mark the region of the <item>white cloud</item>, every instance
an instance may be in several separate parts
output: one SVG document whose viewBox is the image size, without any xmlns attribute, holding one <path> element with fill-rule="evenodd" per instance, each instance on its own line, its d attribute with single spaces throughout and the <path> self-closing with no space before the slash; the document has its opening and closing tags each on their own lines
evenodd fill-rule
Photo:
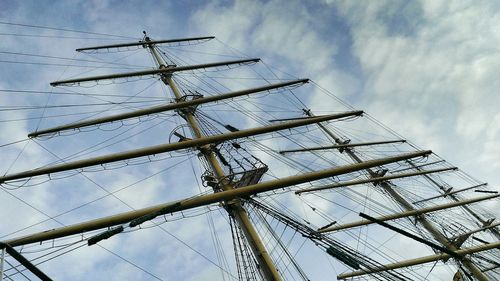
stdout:
<svg viewBox="0 0 500 281">
<path fill-rule="evenodd" d="M 410 35 L 389 34 L 388 30 L 392 28 L 380 15 L 395 3 L 377 1 L 367 6 L 351 2 L 344 2 L 338 5 L 344 16 L 352 23 L 354 55 L 358 57 L 366 79 L 363 97 L 368 112 L 374 112 L 376 117 L 422 146 L 436 149 L 432 144 L 438 144 L 436 151 L 453 162 L 460 162 L 460 159 L 468 159 L 465 169 L 473 173 L 482 171 L 475 168 L 487 164 L 478 160 L 477 154 L 494 155 L 494 151 L 478 151 L 477 147 L 494 128 L 494 117 L 498 112 L 499 97 L 495 94 L 499 81 L 494 77 L 500 64 L 500 54 L 497 47 L 500 40 L 496 27 L 498 23 L 494 7 L 486 2 L 471 4 L 462 4 L 434 1 L 426 1 L 422 3 L 422 21 Z M 486 176 L 498 184 L 500 180 L 493 173 Z M 395 120 L 409 120 L 409 122 L 399 122 Z"/>
</svg>

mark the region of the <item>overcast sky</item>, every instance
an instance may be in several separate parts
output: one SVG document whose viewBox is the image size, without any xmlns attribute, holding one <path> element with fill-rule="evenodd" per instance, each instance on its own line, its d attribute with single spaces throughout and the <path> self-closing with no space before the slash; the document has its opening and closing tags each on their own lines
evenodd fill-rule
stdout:
<svg viewBox="0 0 500 281">
<path fill-rule="evenodd" d="M 83 1 L 19 1 L 1 0 L 0 5 L 0 21 L 122 35 L 140 38 L 144 29 L 156 39 L 212 35 L 234 48 L 253 57 L 257 57 L 298 77 L 309 77 L 355 107 L 363 110 L 420 147 L 429 149 L 476 178 L 488 182 L 494 187 L 500 187 L 500 96 L 498 92 L 500 86 L 500 1 L 337 1 L 333 0 L 315 1 L 273 0 L 265 1 L 110 1 L 105 0 Z M 38 34 L 54 34 L 47 31 L 0 24 L 1 51 L 70 55 L 77 46 L 74 41 L 45 38 L 31 39 L 4 35 L 9 33 Z M 9 71 L 10 65 L 4 62 L 1 67 L 0 88 L 48 89 L 48 82 L 59 78 L 61 71 L 55 75 L 49 72 L 36 73 L 38 83 L 30 80 L 31 85 L 26 88 L 24 78 L 32 73 Z M 2 132 L 8 131 L 22 139 L 27 129 L 2 124 Z M 0 137 L 3 143 L 15 139 Z M 7 102 L 10 98 L 3 96 L 0 101 Z M 8 56 L 2 55 L 2 60 L 8 60 Z"/>
</svg>

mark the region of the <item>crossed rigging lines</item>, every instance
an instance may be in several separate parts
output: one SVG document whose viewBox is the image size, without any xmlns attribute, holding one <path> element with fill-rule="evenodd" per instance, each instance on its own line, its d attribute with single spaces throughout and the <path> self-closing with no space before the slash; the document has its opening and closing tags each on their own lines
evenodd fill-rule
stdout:
<svg viewBox="0 0 500 281">
<path fill-rule="evenodd" d="M 85 34 L 102 35 L 115 37 L 126 38 L 131 38 L 129 37 L 119 36 L 107 34 L 98 33 L 82 31 L 73 30 L 56 28 L 40 26 L 21 24 L 2 22 L 0 24 L 9 25 L 37 28 L 48 29 L 62 31 L 73 32 Z M 161 279 L 150 272 L 142 268 L 128 260 L 113 252 L 105 249 L 107 251 L 128 263 L 139 269 L 152 277 L 156 279 L 161 280 Z M 31 207 L 40 212 L 46 216 L 51 220 L 53 220 L 61 224 L 55 218 L 48 215 L 42 211 L 33 206 L 27 202 L 17 197 L 15 197 Z M 16 268 L 18 266 L 12 266 L 17 271 L 14 274 L 18 273 L 29 280 L 29 278 Z M 68 60 L 72 59 L 57 57 L 50 57 L 53 58 Z M 44 262 L 53 258 L 58 257 L 54 256 L 44 261 Z M 11 276 L 7 275 L 6 278 L 11 280 Z M 11 195 L 13 195 L 7 191 L 3 189 L 3 190 Z M 22 54 L 23 55 L 27 55 L 34 56 L 29 54 Z M 8 53 L 13 54 L 12 52 L 3 52 Z M 40 56 L 47 58 L 49 56 Z M 89 202 L 83 205 L 91 204 Z M 16 54 L 21 55 L 21 52 Z M 60 64 L 56 66 L 63 66 Z M 1 36 L 6 34 L 0 34 Z M 25 34 L 20 36 L 26 36 Z M 82 206 L 76 208 L 84 207 Z M 180 242 L 181 241 L 176 237 Z M 68 211 L 74 211 L 70 210 Z"/>
<path fill-rule="evenodd" d="M 22 108 L 25 109 L 27 108 Z M 47 108 L 46 106 L 45 108 Z"/>
</svg>

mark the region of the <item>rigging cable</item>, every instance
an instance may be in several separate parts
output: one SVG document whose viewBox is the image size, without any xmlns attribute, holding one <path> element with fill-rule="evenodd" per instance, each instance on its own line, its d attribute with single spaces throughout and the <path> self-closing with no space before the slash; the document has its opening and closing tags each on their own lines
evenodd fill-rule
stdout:
<svg viewBox="0 0 500 281">
<path fill-rule="evenodd" d="M 121 38 L 130 39 L 136 39 L 138 38 L 128 36 L 116 35 L 115 34 L 101 33 L 93 32 L 78 30 L 61 28 L 44 26 L 38 25 L 28 24 L 9 22 L 0 21 L 0 24 L 14 26 L 28 27 L 30 28 L 43 29 L 60 31 L 77 33 L 86 34 L 105 36 Z"/>
<path fill-rule="evenodd" d="M 68 77 L 66 77 L 67 79 L 76 77 L 98 70 L 106 64 L 113 63 L 123 60 L 132 56 L 136 54 L 141 50 L 139 49 L 136 50 L 128 54 L 118 58 L 112 61 L 113 62 L 102 61 L 102 65 L 100 66 L 98 66 L 93 69 L 88 70 L 80 72 Z M 145 80 L 146 78 L 141 79 L 139 78 L 136 80 Z M 88 54 L 87 55 L 89 56 L 93 58 L 94 58 L 92 55 Z M 125 77 L 125 81 L 130 82 L 126 79 Z"/>
<path fill-rule="evenodd" d="M 48 218 L 38 222 L 4 235 L 0 237 L 0 239 L 7 237 L 43 223 L 56 218 L 72 212 L 108 197 L 111 195 L 107 194 L 103 195 L 92 200 L 77 206 L 53 216 L 50 216 L 22 199 L 16 196 L 4 189 L 2 189 L 15 198 L 25 204 L 44 215 Z M 113 194 L 123 191 L 140 183 L 150 179 L 175 167 L 191 159 L 190 157 L 169 166 L 144 178 L 138 180 L 130 184 L 124 186 L 115 190 L 116 191 L 110 192 Z"/>
<path fill-rule="evenodd" d="M 293 266 L 299 274 L 302 279 L 307 281 L 309 279 L 303 270 L 299 265 L 295 259 L 291 254 L 288 249 L 289 245 L 292 240 L 291 239 L 287 245 L 283 245 L 282 237 L 287 227 L 283 228 L 283 231 L 279 237 L 266 219 L 260 211 L 255 206 L 251 206 L 253 207 L 253 211 L 257 216 L 267 230 L 272 236 L 276 242 L 276 247 L 279 246 L 283 253 L 282 255 L 286 255 L 289 261 Z M 285 270 L 289 270 L 287 266 L 283 263 Z"/>
<path fill-rule="evenodd" d="M 224 273 L 228 273 L 229 277 L 235 277 L 230 272 L 228 263 L 226 255 L 218 238 L 216 235 L 216 231 L 214 223 L 211 214 L 207 212 L 206 215 L 209 226 L 211 231 L 211 235 L 214 243 L 214 248 L 216 249 L 217 257 L 219 260 L 219 264 L 223 264 L 224 268 L 220 267 L 221 271 L 222 279 L 225 280 L 225 276 Z M 198 175 L 196 173 L 194 164 L 190 156 L 189 160 L 192 171 L 200 194 L 202 193 L 201 185 L 198 179 Z M 220 250 L 220 255 L 218 254 Z"/>
<path fill-rule="evenodd" d="M 110 38 L 84 37 L 66 36 L 50 35 L 32 34 L 28 34 L 8 33 L 0 33 L 0 36 L 6 36 L 25 37 L 52 38 L 65 39 L 94 40 L 122 40 L 124 39 L 116 38 Z"/>
<path fill-rule="evenodd" d="M 163 226 L 158 225 L 159 229 L 165 233 L 169 235 L 205 259 L 211 263 L 225 271 L 231 276 L 235 278 L 231 273 L 226 271 L 226 270 L 202 253 L 195 249 L 178 237 L 165 229 Z M 108 196 L 113 196 L 121 202 L 133 210 L 135 209 L 129 205 L 125 202 L 118 198 L 114 193 L 123 190 L 124 188 L 118 190 L 114 192 L 108 192 L 105 188 L 82 173 L 81 174 L 88 180 L 108 193 L 104 196 L 92 201 L 93 202 L 99 200 Z M 96 244 L 100 247 L 119 258 L 142 270 L 142 268 L 134 264 L 130 261 L 105 248 L 98 244 Z M 39 209 L 35 208 L 35 209 L 51 219 L 64 226 L 62 223 L 46 214 Z M 168 169 L 172 168 L 172 167 L 177 165 L 190 159 L 190 157 L 181 162 L 169 167 Z M 70 212 L 81 207 L 71 209 Z M 146 271 L 144 271 L 152 276 L 154 275 Z M 69 212 L 69 211 L 62 213 L 64 214 Z M 24 199 L 22 202 L 25 203 Z M 83 204 L 88 205 L 89 203 Z M 138 183 L 137 181 L 134 185 Z M 127 188 L 131 186 L 130 184 Z M 63 215 L 60 214 L 56 216 Z M 22 230 L 18 230 L 17 232 Z"/>
<path fill-rule="evenodd" d="M 100 63 L 105 64 L 110 64 L 120 66 L 126 66 L 136 68 L 140 67 L 144 68 L 148 68 L 150 66 L 135 65 L 127 64 L 112 62 L 107 62 L 103 60 L 92 60 L 80 59 L 64 57 L 47 55 L 43 55 L 37 54 L 18 52 L 4 51 L 0 51 L 0 54 L 16 55 L 21 56 L 39 57 L 44 58 L 63 60 L 75 61 L 84 62 Z M 78 65 L 73 65 L 76 66 Z"/>
<path fill-rule="evenodd" d="M 14 160 L 8 167 L 5 173 L 4 172 L 4 176 L 7 175 L 10 170 L 15 164 L 17 161 L 21 156 L 30 142 L 31 142 L 31 139 L 28 139 L 25 143 L 22 148 L 19 152 Z"/>
<path fill-rule="evenodd" d="M 121 66 L 123 67 L 113 66 L 103 66 L 83 65 L 76 65 L 66 64 L 54 63 L 36 62 L 20 61 L 0 60 L 0 63 L 18 64 L 27 65 L 39 65 L 48 66 L 67 67 L 88 68 L 97 68 L 104 69 L 102 68 L 109 69 L 137 69 L 141 67 L 129 67 Z"/>
<path fill-rule="evenodd" d="M 75 104 L 68 104 L 52 105 L 41 107 L 43 106 L 23 106 L 19 105 L 5 106 L 0 106 L 0 112 L 8 111 L 31 110 L 47 109 L 60 108 L 73 108 L 77 107 L 98 106 L 104 106 L 111 105 L 115 106 L 120 105 L 120 106 L 124 105 L 133 104 L 155 103 L 157 104 L 161 102 L 157 100 L 149 101 L 143 101 L 132 101 L 114 102 L 110 101 L 105 103 L 101 103 Z M 40 118 L 45 118 L 44 116 Z"/>
</svg>

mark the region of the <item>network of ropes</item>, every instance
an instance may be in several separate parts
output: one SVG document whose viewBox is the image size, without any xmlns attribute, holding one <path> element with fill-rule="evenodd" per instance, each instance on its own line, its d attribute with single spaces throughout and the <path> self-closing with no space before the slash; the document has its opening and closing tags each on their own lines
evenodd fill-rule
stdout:
<svg viewBox="0 0 500 281">
<path fill-rule="evenodd" d="M 50 224 L 67 226 L 66 218 L 110 201 L 128 210 L 139 209 L 129 194 L 140 194 L 140 186 L 152 180 L 184 187 L 183 193 L 160 191 L 153 196 L 190 200 L 223 191 L 221 182 L 228 182 L 237 188 L 334 167 L 350 165 L 358 159 L 364 161 L 392 156 L 421 149 L 411 142 L 397 142 L 374 145 L 347 146 L 364 142 L 402 140 L 400 136 L 368 114 L 322 122 L 323 128 L 315 124 L 209 145 L 227 177 L 218 179 L 207 161 L 196 147 L 177 152 L 167 152 L 1 183 L 2 192 L 44 218 L 1 234 L 2 241 Z M 333 277 L 349 269 L 370 269 L 409 258 L 394 246 L 402 236 L 373 224 L 326 232 L 322 230 L 360 220 L 360 212 L 376 217 L 409 211 L 393 198 L 392 189 L 419 209 L 463 201 L 476 195 L 495 193 L 485 185 L 436 156 L 432 155 L 335 176 L 282 188 L 240 199 L 284 280 L 310 280 L 319 273 L 309 271 L 302 265 L 310 255 L 320 256 L 330 267 L 321 269 Z M 3 171 L 6 175 L 30 154 L 44 154 L 50 157 L 40 165 L 50 166 L 130 149 L 131 144 L 146 140 L 149 144 L 178 143 L 196 138 L 196 132 L 185 126 L 186 113 L 195 116 L 204 137 L 238 132 L 247 128 L 268 126 L 311 115 L 332 114 L 355 109 L 313 81 L 306 91 L 295 85 L 202 105 L 188 109 L 156 113 L 114 122 L 67 130 L 29 139 L 2 139 L 0 146 L 12 160 Z M 149 231 L 156 231 L 175 241 L 218 270 L 223 280 L 263 280 L 262 272 L 244 231 L 225 203 L 212 204 L 187 210 L 159 214 L 137 226 L 122 224 L 117 227 L 77 234 L 19 248 L 19 252 L 27 256 L 37 266 L 84 248 L 95 238 L 121 228 L 119 234 L 110 238 L 122 241 Z M 0 94 L 21 94 L 17 101 L 0 107 L 0 123 L 5 124 L 27 124 L 36 131 L 46 124 L 76 123 L 108 115 L 177 102 L 174 96 L 163 96 L 171 90 L 154 74 L 136 78 L 109 79 L 106 83 L 93 81 L 71 83 L 61 91 L 16 89 L 12 86 L 0 90 Z M 265 85 L 297 78 L 264 64 L 243 63 L 234 65 L 179 72 L 173 76 L 187 100 L 203 96 L 215 96 L 241 89 Z M 77 58 L 0 50 L 0 64 L 34 65 L 67 68 L 74 72 L 63 77 L 76 77 L 104 69 L 142 70 L 150 67 L 129 59 L 145 47 L 103 48 L 104 53 L 117 53 L 113 61 L 104 61 L 93 50 Z M 496 241 L 489 224 L 496 223 L 494 216 L 476 204 L 435 210 L 424 215 L 426 220 L 432 222 L 451 243 L 465 239 L 459 247 L 468 248 Z M 219 58 L 249 58 L 216 39 L 158 45 L 162 58 L 171 66 L 195 65 Z M 28 190 L 45 188 L 51 184 L 68 184 L 70 178 L 83 186 L 92 186 L 101 192 L 53 212 L 22 197 Z M 431 280 L 440 274 L 452 275 L 460 271 L 466 279 L 472 275 L 458 260 L 452 258 L 444 262 L 436 262 L 356 277 L 361 280 Z M 203 223 L 210 233 L 213 251 L 207 253 L 205 244 L 192 245 L 171 227 L 191 220 Z M 436 244 L 441 243 L 414 215 L 389 220 L 391 225 Z M 105 252 L 151 278 L 162 281 L 165 275 L 124 256 L 123 251 L 96 244 Z M 500 252 L 493 250 L 474 254 L 469 258 L 493 276 L 498 276 Z M 0 25 L 13 25 L 26 28 L 56 30 L 65 34 L 57 38 L 76 39 L 75 33 L 96 36 L 111 40 L 127 38 L 121 36 L 39 26 L 0 22 Z M 5 280 L 32 279 L 27 269 L 7 257 Z M 128 183 L 111 188 L 102 175 L 115 176 L 122 171 L 135 173 Z M 376 181 L 369 179 L 432 169 L 450 169 L 433 173 Z M 416 251 L 430 255 L 440 252 L 413 241 Z M 59 35 L 38 35 L 26 33 L 0 33 L 0 36 L 23 37 L 47 37 Z M 69 154 L 61 148 L 68 138 L 80 138 Z M 313 97 L 322 94 L 330 109 L 314 103 Z M 204 45 L 214 44 L 228 53 L 206 51 Z M 36 58 L 37 62 L 12 60 L 12 56 Z M 37 97 L 38 103 L 29 102 L 21 96 Z M 312 147 L 332 147 L 328 149 L 307 150 Z M 313 193 L 307 189 L 326 187 Z M 84 72 L 78 71 L 80 67 L 89 68 Z M 296 149 L 302 152 L 283 152 Z M 229 246 L 234 254 L 227 254 Z"/>
</svg>

